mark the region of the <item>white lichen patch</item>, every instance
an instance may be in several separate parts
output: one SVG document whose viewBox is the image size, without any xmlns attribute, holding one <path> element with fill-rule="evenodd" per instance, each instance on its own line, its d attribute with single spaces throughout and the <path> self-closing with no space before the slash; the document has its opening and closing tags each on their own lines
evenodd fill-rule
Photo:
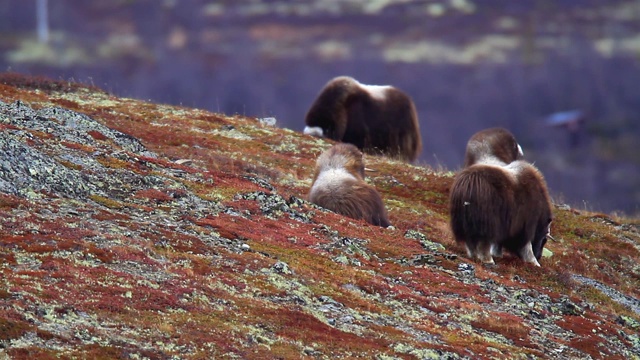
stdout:
<svg viewBox="0 0 640 360">
<path fill-rule="evenodd" d="M 443 4 L 437 3 L 431 3 L 426 5 L 425 6 L 425 11 L 427 15 L 434 17 L 438 17 L 443 16 L 446 12 L 446 8 Z"/>
<path fill-rule="evenodd" d="M 82 106 L 88 106 L 102 108 L 113 108 L 128 103 L 136 102 L 138 100 L 123 98 L 115 98 L 105 94 L 90 92 L 89 90 L 81 89 L 76 93 L 63 93 L 61 92 L 52 94 L 52 98 L 70 100 Z"/>
<path fill-rule="evenodd" d="M 314 47 L 313 51 L 319 58 L 334 61 L 338 59 L 348 59 L 352 57 L 352 53 L 351 46 L 347 42 L 332 40 L 328 40 L 318 44 Z"/>
<path fill-rule="evenodd" d="M 504 63 L 508 58 L 511 52 L 517 49 L 520 43 L 516 37 L 500 35 L 487 35 L 480 39 L 465 46 L 454 46 L 435 41 L 423 40 L 411 43 L 407 42 L 399 42 L 384 50 L 383 56 L 387 61 L 396 62 L 418 63 L 420 62 L 435 63 L 472 64 L 479 61 L 498 63 Z"/>
<path fill-rule="evenodd" d="M 220 136 L 232 139 L 239 140 L 253 140 L 252 137 L 240 131 L 235 128 L 227 129 L 219 130 L 221 129 L 216 129 L 207 131 L 196 128 L 194 128 L 193 131 L 199 133 L 207 134 L 209 135 Z"/>
<path fill-rule="evenodd" d="M 504 16 L 496 20 L 495 25 L 497 29 L 504 30 L 515 30 L 519 26 L 519 22 L 516 18 L 508 16 Z"/>
<path fill-rule="evenodd" d="M 307 189 L 311 187 L 312 181 L 312 177 L 306 178 L 299 178 L 293 174 L 285 173 L 283 177 L 278 180 L 278 184 L 292 188 L 296 188 Z M 300 193 L 301 197 L 306 196 L 306 193 Z"/>
<path fill-rule="evenodd" d="M 476 5 L 472 2 L 468 0 L 450 0 L 450 4 L 452 8 L 458 11 L 463 13 L 470 14 L 476 11 Z"/>
<path fill-rule="evenodd" d="M 282 139 L 284 140 L 276 145 L 269 145 L 269 146 L 274 152 L 283 153 L 287 153 L 300 154 L 300 150 L 298 145 L 296 143 L 289 141 L 287 141 L 291 139 Z"/>
<path fill-rule="evenodd" d="M 637 35 L 621 38 L 620 37 L 610 38 L 603 38 L 596 40 L 594 46 L 597 51 L 604 56 L 609 57 L 622 53 L 635 54 L 640 54 L 640 34 Z"/>
<path fill-rule="evenodd" d="M 20 269 L 32 269 L 34 270 L 39 268 L 42 263 L 39 259 L 32 254 L 25 253 L 19 252 L 15 252 L 15 259 Z"/>
<path fill-rule="evenodd" d="M 443 356 L 434 350 L 426 348 L 417 348 L 411 345 L 403 343 L 397 343 L 390 346 L 395 352 L 414 356 L 420 359 L 441 359 Z"/>
</svg>

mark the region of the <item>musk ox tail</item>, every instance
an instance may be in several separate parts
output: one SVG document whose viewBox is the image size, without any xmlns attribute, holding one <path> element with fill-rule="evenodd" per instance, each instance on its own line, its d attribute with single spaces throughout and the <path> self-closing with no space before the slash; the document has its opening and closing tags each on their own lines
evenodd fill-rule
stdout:
<svg viewBox="0 0 640 360">
<path fill-rule="evenodd" d="M 507 171 L 497 166 L 485 165 L 474 165 L 463 170 L 456 176 L 450 192 L 450 215 L 451 227 L 456 241 L 465 243 L 471 256 L 476 253 L 475 249 L 480 247 L 479 252 L 488 256 L 487 262 L 492 262 L 489 252 L 492 245 L 497 244 L 508 236 L 511 223 L 510 219 L 514 201 L 513 184 L 514 180 Z"/>
<path fill-rule="evenodd" d="M 413 102 L 408 95 L 405 95 L 407 103 L 405 117 L 399 119 L 405 119 L 404 123 L 400 124 L 399 128 L 403 130 L 399 143 L 400 145 L 398 155 L 403 161 L 412 162 L 417 159 L 422 150 L 422 143 L 417 111 Z"/>
</svg>

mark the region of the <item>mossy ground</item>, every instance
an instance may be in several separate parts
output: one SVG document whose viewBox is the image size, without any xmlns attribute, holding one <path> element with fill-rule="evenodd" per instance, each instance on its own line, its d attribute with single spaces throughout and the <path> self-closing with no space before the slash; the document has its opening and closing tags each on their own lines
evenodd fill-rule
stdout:
<svg viewBox="0 0 640 360">
<path fill-rule="evenodd" d="M 25 144 L 56 156 L 65 152 L 86 157 L 101 149 L 95 169 L 63 161 L 61 165 L 80 173 L 102 171 L 126 180 L 152 177 L 158 181 L 145 187 L 123 181 L 117 191 L 77 198 L 43 194 L 31 199 L 0 193 L 0 330 L 0 344 L 12 358 L 341 358 L 436 358 L 441 357 L 512 358 L 513 354 L 541 358 L 556 356 L 606 358 L 640 357 L 636 324 L 640 315 L 595 288 L 572 280 L 574 273 L 598 281 L 632 299 L 640 299 L 640 235 L 635 224 L 601 214 L 581 212 L 560 206 L 555 208 L 552 232 L 558 241 L 547 245 L 554 255 L 543 259 L 538 269 L 508 255 L 490 269 L 466 258 L 465 250 L 451 238 L 448 223 L 448 193 L 453 174 L 367 155 L 366 165 L 374 170 L 366 180 L 380 190 L 394 228 L 382 229 L 326 211 L 304 201 L 317 155 L 332 144 L 288 130 L 265 126 L 255 119 L 119 98 L 79 84 L 5 74 L 0 77 L 0 100 L 7 103 L 19 100 L 36 109 L 55 105 L 86 114 L 101 124 L 139 139 L 157 158 L 122 151 L 105 133 L 91 132 L 89 143 L 64 142 L 43 132 Z M 4 123 L 2 131 L 29 131 Z"/>
</svg>

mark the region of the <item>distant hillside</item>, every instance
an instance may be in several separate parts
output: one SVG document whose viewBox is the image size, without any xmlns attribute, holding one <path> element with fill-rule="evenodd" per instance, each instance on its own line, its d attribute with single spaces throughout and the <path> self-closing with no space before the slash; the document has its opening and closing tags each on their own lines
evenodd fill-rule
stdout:
<svg viewBox="0 0 640 360">
<path fill-rule="evenodd" d="M 552 256 L 542 258 L 539 269 L 506 255 L 491 269 L 469 260 L 448 231 L 447 198 L 453 174 L 367 155 L 365 161 L 374 171 L 367 181 L 380 191 L 394 226 L 386 230 L 331 213 L 305 201 L 316 156 L 332 144 L 291 130 L 268 126 L 253 117 L 233 116 L 124 98 L 75 83 L 5 74 L 0 78 L 0 301 L 0 358 L 22 359 L 95 358 L 114 359 L 204 359 L 217 358 L 350 359 L 514 359 L 640 359 L 640 230 L 637 224 L 556 204 L 552 232 L 558 241 L 547 243 Z"/>
</svg>

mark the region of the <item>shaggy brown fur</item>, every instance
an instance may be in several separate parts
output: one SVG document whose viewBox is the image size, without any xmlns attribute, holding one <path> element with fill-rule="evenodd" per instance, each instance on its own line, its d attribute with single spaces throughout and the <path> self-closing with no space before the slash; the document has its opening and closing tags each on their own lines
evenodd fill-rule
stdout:
<svg viewBox="0 0 640 360">
<path fill-rule="evenodd" d="M 511 132 L 503 128 L 489 128 L 475 133 L 470 139 L 467 144 L 464 163 L 465 168 L 483 160 L 489 157 L 493 157 L 507 164 L 523 158 L 523 153 L 520 146 Z"/>
<path fill-rule="evenodd" d="M 462 170 L 455 178 L 450 195 L 450 215 L 451 227 L 456 241 L 465 243 L 469 256 L 479 258 L 482 262 L 492 264 L 493 260 L 492 255 L 501 256 L 503 247 L 526 261 L 540 267 L 538 260 L 540 259 L 549 234 L 552 217 L 551 203 L 543 176 L 533 165 L 521 160 L 517 160 L 507 165 L 476 164 Z"/>
<path fill-rule="evenodd" d="M 401 159 L 405 161 L 414 161 L 421 151 L 422 145 L 417 113 L 413 102 L 407 94 L 391 86 L 375 86 L 363 85 L 351 77 L 341 76 L 333 79 L 326 84 L 310 108 L 305 119 L 306 126 L 305 133 L 323 136 L 336 141 L 354 144 L 360 149 L 371 154 L 383 154 Z"/>
<path fill-rule="evenodd" d="M 552 217 L 551 204 L 544 179 L 538 170 L 532 165 L 522 160 L 523 155 L 522 150 L 512 133 L 502 128 L 490 128 L 478 132 L 471 137 L 467 144 L 465 155 L 464 169 L 457 175 L 450 193 L 450 205 L 451 227 L 457 242 L 464 242 L 470 257 L 477 257 L 485 263 L 493 263 L 492 255 L 501 256 L 503 247 L 516 254 L 525 261 L 533 263 L 538 267 L 543 248 L 546 243 Z"/>
<path fill-rule="evenodd" d="M 384 205 L 378 192 L 364 181 L 364 165 L 362 153 L 352 144 L 336 144 L 318 157 L 314 178 L 308 198 L 311 202 L 340 214 L 356 219 L 362 219 L 374 225 L 386 227 L 390 225 Z"/>
</svg>

